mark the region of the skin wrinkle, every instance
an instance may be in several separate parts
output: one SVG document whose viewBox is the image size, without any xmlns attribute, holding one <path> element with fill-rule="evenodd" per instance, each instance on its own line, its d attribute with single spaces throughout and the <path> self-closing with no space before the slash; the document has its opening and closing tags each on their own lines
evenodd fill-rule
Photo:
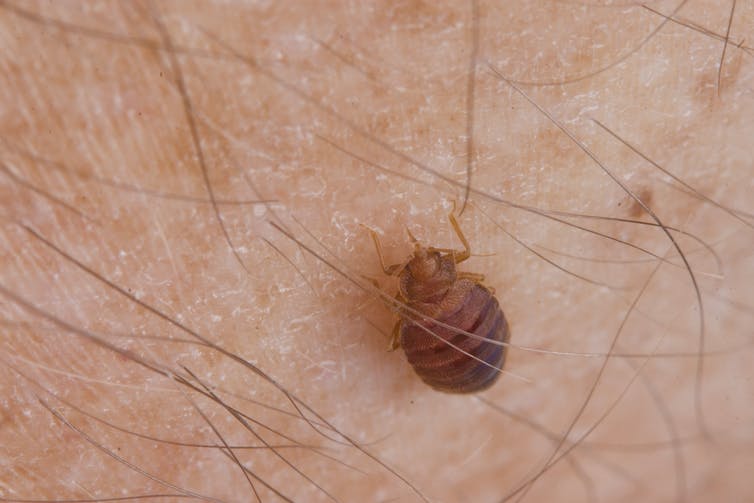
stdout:
<svg viewBox="0 0 754 503">
<path fill-rule="evenodd" d="M 754 20 L 754 3 L 741 1 L 667 0 L 643 4 L 626 2 L 514 1 L 325 3 L 305 1 L 211 3 L 189 0 L 58 2 L 0 0 L 0 325 L 0 501 L 121 500 L 316 501 L 746 501 L 754 497 L 748 474 L 754 466 L 752 336 L 754 258 L 750 171 L 753 61 L 745 30 Z M 451 396 L 431 390 L 416 375 L 401 351 L 385 351 L 400 305 L 390 303 L 398 281 L 383 275 L 365 226 L 378 231 L 388 265 L 404 263 L 413 249 L 406 228 L 426 247 L 461 248 L 446 216 L 454 206 L 473 255 L 458 271 L 483 274 L 511 326 L 504 372 L 493 387 L 477 396 Z M 695 277 L 704 311 L 704 343 L 700 354 L 700 307 L 689 275 Z M 601 171 L 579 143 L 610 172 Z M 79 335 L 98 334 L 100 345 Z M 366 278 L 375 278 L 384 298 Z"/>
</svg>

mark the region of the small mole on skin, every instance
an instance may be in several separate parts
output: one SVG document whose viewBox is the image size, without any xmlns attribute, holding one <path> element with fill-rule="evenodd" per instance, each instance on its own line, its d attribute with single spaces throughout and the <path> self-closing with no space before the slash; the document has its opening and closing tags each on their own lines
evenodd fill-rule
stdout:
<svg viewBox="0 0 754 503">
<path fill-rule="evenodd" d="M 645 210 L 632 196 L 627 194 L 618 204 L 619 207 L 627 206 L 628 217 L 637 219 L 646 214 Z M 643 188 L 634 192 L 639 199 L 648 207 L 652 208 L 653 198 L 653 193 L 651 189 L 647 188 Z"/>
</svg>

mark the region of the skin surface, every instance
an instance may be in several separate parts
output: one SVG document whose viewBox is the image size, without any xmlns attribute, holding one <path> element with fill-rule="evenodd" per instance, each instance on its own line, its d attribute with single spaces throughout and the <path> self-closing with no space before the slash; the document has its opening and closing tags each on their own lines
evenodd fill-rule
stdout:
<svg viewBox="0 0 754 503">
<path fill-rule="evenodd" d="M 0 2 L 0 499 L 93 501 L 137 496 L 140 500 L 303 501 L 746 501 L 754 497 L 754 415 L 752 158 L 752 1 L 629 2 L 509 1 L 472 2 L 181 2 Z M 446 217 L 455 200 L 464 210 L 458 218 L 474 254 L 460 270 L 484 274 L 510 322 L 512 336 L 504 374 L 493 388 L 479 395 L 454 396 L 435 392 L 418 379 L 400 351 L 385 351 L 395 318 L 386 302 L 396 293 L 396 281 L 384 278 L 364 223 L 380 232 L 388 264 L 403 262 L 412 251 L 406 227 L 426 246 L 460 248 Z M 383 296 L 361 275 L 379 279 Z M 281 228 L 318 255 L 297 245 Z"/>
</svg>

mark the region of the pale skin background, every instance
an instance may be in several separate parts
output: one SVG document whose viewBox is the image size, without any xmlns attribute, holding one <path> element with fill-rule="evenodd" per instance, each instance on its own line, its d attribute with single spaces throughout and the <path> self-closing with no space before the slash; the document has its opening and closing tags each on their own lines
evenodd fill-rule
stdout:
<svg viewBox="0 0 754 503">
<path fill-rule="evenodd" d="M 625 2 L 480 1 L 476 31 L 471 2 L 0 2 L 0 251 L 0 496 L 5 500 L 98 500 L 117 497 L 156 501 L 202 498 L 228 501 L 363 501 L 421 501 L 398 473 L 430 501 L 744 501 L 754 497 L 754 396 L 752 216 L 752 53 L 752 1 Z M 459 220 L 475 252 L 462 270 L 483 273 L 499 299 L 514 332 L 504 374 L 494 388 L 478 396 L 452 396 L 432 391 L 417 378 L 401 353 L 385 351 L 394 316 L 360 274 L 375 278 L 390 296 L 396 283 L 383 277 L 364 223 L 380 232 L 389 263 L 404 261 L 411 251 L 406 226 L 426 245 L 460 247 L 446 219 L 454 201 L 464 201 L 470 131 L 473 193 Z M 320 416 L 315 433 L 284 394 L 243 365 L 198 341 L 178 324 L 258 367 Z M 686 256 L 701 296 L 705 328 L 700 338 L 700 307 L 690 273 L 662 229 L 625 221 L 577 218 L 576 214 L 655 222 L 641 206 L 645 204 L 662 223 L 695 235 L 671 233 Z M 494 71 L 508 78 L 593 152 L 642 203 L 637 202 L 571 139 Z M 274 219 L 364 287 L 358 287 L 268 225 Z M 469 130 L 468 81 L 476 32 L 474 128 Z M 682 186 L 593 122 L 595 118 L 688 186 Z M 502 202 L 567 213 L 559 221 Z M 322 424 L 325 420 L 374 457 L 369 457 Z M 570 453 L 542 473 L 557 447 Z M 229 410 L 247 414 L 247 429 Z M 218 399 L 201 396 L 205 384 Z M 235 461 L 221 451 L 231 445 Z"/>
</svg>

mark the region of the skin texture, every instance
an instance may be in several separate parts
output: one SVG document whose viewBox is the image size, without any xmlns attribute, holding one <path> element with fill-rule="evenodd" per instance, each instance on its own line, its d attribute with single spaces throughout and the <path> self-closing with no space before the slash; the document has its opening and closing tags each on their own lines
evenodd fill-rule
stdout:
<svg viewBox="0 0 754 503">
<path fill-rule="evenodd" d="M 139 496 L 141 501 L 182 501 L 188 498 L 249 501 L 300 501 L 747 501 L 753 497 L 752 249 L 752 53 L 748 46 L 754 13 L 751 1 L 665 2 L 382 2 L 0 2 L 0 496 L 5 500 L 96 500 Z M 427 246 L 459 248 L 446 217 L 455 199 L 464 210 L 458 218 L 475 254 L 460 270 L 484 274 L 509 320 L 512 334 L 504 376 L 483 395 L 455 396 L 435 392 L 418 379 L 400 351 L 385 352 L 394 317 L 386 303 L 397 289 L 394 280 L 384 279 L 364 224 L 379 230 L 388 263 L 400 263 L 412 252 L 406 226 Z M 379 278 L 383 296 L 361 275 Z M 281 229 L 319 255 L 297 245 Z"/>
</svg>

